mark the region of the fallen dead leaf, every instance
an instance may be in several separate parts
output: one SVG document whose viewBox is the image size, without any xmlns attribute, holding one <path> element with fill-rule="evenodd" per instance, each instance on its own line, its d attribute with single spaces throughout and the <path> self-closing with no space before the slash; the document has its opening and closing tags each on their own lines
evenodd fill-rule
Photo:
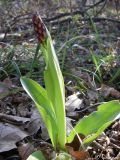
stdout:
<svg viewBox="0 0 120 160">
<path fill-rule="evenodd" d="M 31 117 L 31 121 L 30 121 L 28 129 L 29 133 L 33 134 L 36 133 L 41 127 L 41 133 L 42 131 L 41 136 L 44 140 L 47 140 L 49 138 L 47 130 L 43 122 L 40 114 L 36 108 L 34 106 L 31 111 L 32 113 Z"/>
<path fill-rule="evenodd" d="M 81 134 L 79 134 L 79 139 L 77 135 L 76 135 L 71 143 L 66 143 L 66 148 L 69 154 L 75 158 L 75 160 L 84 160 L 89 157 L 89 153 L 87 151 L 83 150 L 78 150 L 80 149 L 82 140 L 86 137 L 85 136 Z"/>
<path fill-rule="evenodd" d="M 100 90 L 103 96 L 106 98 L 110 96 L 116 98 L 120 98 L 120 92 L 115 89 L 112 87 L 108 86 L 104 84 L 101 85 L 101 90 Z"/>
<path fill-rule="evenodd" d="M 45 131 L 45 126 L 43 124 L 39 114 L 36 108 L 35 107 L 32 113 L 31 118 L 27 118 L 15 116 L 3 114 L 1 112 L 0 117 L 0 149 L 0 153 L 3 152 L 11 150 L 17 148 L 16 145 L 16 143 L 28 136 L 35 134 L 40 128 L 40 126 L 43 133 L 41 133 L 43 139 L 48 139 L 48 134 L 46 130 Z"/>
<path fill-rule="evenodd" d="M 74 110 L 77 109 L 83 108 L 83 104 L 84 106 L 83 101 L 83 100 L 79 98 L 78 98 L 76 94 L 74 94 L 68 97 L 65 105 L 67 113 L 68 112 L 76 111 Z"/>
<path fill-rule="evenodd" d="M 66 143 L 66 146 L 72 147 L 74 151 L 78 151 L 80 147 L 82 141 L 85 137 L 85 136 L 81 134 L 77 134 L 79 135 L 76 135 L 71 143 Z M 78 136 L 79 136 L 79 137 L 78 138 Z"/>
<path fill-rule="evenodd" d="M 11 80 L 8 78 L 7 78 L 2 82 L 0 82 L 0 100 L 11 94 L 16 93 L 20 90 L 20 89 L 13 85 Z"/>
<path fill-rule="evenodd" d="M 88 89 L 87 92 L 88 97 L 90 101 L 90 102 L 94 102 L 98 101 L 98 92 L 97 91 L 92 89 Z"/>
<path fill-rule="evenodd" d="M 12 125 L 13 124 L 5 123 L 0 123 L 0 153 L 2 152 L 9 151 L 9 150 L 17 148 L 16 146 L 16 142 L 17 142 L 23 139 L 28 136 L 28 133 L 20 129 L 20 127 Z"/>
<path fill-rule="evenodd" d="M 72 147 L 68 146 L 66 147 L 68 151 L 68 152 L 71 156 L 75 158 L 75 160 L 87 160 L 85 159 L 89 158 L 89 153 L 88 152 L 83 150 L 81 151 L 74 151 Z"/>
</svg>

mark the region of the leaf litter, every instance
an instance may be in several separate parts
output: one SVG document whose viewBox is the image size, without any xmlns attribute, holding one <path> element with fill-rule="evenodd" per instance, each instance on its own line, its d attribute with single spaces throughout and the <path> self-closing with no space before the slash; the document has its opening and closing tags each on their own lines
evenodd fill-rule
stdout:
<svg viewBox="0 0 120 160">
<path fill-rule="evenodd" d="M 35 134 L 41 130 L 39 134 L 39 136 L 43 139 L 44 143 L 49 139 L 46 129 L 42 122 L 39 114 L 33 104 L 31 106 L 31 103 L 29 107 L 29 105 L 26 106 L 30 109 L 27 111 L 31 112 L 28 115 L 17 112 L 18 116 L 1 113 L 0 116 L 0 127 L 2 132 L 1 133 L 0 141 L 1 141 L 0 147 L 0 151 L 1 153 L 7 151 L 9 151 L 13 149 L 17 149 L 19 153 L 19 154 L 22 158 L 22 160 L 25 160 L 25 157 L 28 157 L 30 153 L 31 153 L 36 150 L 36 146 L 35 144 L 37 139 L 38 142 L 38 137 L 32 140 L 33 141 L 32 143 L 28 143 L 24 142 L 25 137 L 29 137 Z M 87 90 L 86 95 L 87 97 L 88 95 L 89 105 L 91 106 L 86 106 L 85 100 L 81 94 L 79 93 L 74 94 L 69 96 L 66 100 L 66 109 L 67 115 L 69 118 L 67 118 L 67 131 L 69 134 L 71 126 L 75 124 L 76 116 L 78 113 L 78 120 L 80 116 L 80 115 L 92 112 L 94 109 L 89 111 L 89 107 L 95 107 L 93 106 L 92 106 L 93 102 L 98 101 L 98 98 L 94 101 L 94 96 L 96 97 L 96 93 L 95 91 L 95 96 L 91 91 L 90 89 L 89 94 Z M 78 159 L 79 156 L 84 158 L 88 157 L 88 153 L 89 151 L 89 154 L 93 154 L 93 158 L 97 153 L 97 152 L 101 152 L 101 149 L 104 154 L 106 153 L 106 157 L 115 156 L 113 150 L 109 150 L 110 149 L 109 148 L 114 146 L 118 151 L 119 147 L 118 140 L 116 137 L 120 136 L 116 134 L 119 132 L 113 133 L 117 135 L 116 136 L 115 138 L 109 138 L 109 136 L 112 136 L 110 131 L 108 128 L 108 132 L 106 132 L 108 135 L 106 139 L 106 134 L 105 134 L 96 140 L 91 146 L 92 147 L 88 147 L 88 152 L 87 151 L 74 151 L 72 148 L 68 147 L 69 149 L 70 154 Z M 17 94 L 11 97 L 11 100 L 16 110 L 19 105 L 23 106 L 30 101 L 27 96 L 26 94 L 18 95 Z M 70 118 L 70 114 L 72 112 L 77 114 L 73 116 L 75 117 Z M 115 123 L 113 128 L 115 128 L 111 130 L 116 130 L 115 126 L 120 126 Z M 4 103 L 7 103 L 7 98 L 9 97 L 6 97 L 6 101 L 4 98 Z M 24 107 L 22 108 L 21 106 L 21 111 L 23 108 L 23 112 L 25 112 Z M 23 100 L 22 96 L 24 97 L 25 101 L 23 104 Z M 37 144 L 40 144 L 37 146 L 41 146 L 41 142 Z M 108 139 L 109 143 L 105 141 Z M 92 95 L 92 99 L 90 95 L 90 93 Z M 24 141 L 21 144 L 20 141 Z M 105 150 L 106 151 L 104 153 L 103 150 Z M 108 150 L 109 154 L 106 152 Z M 15 144 L 19 144 L 18 146 Z M 49 150 L 49 148 L 46 149 Z M 96 105 L 97 107 L 97 102 Z"/>
<path fill-rule="evenodd" d="M 43 123 L 37 110 L 34 105 L 28 104 L 29 100 L 26 94 L 17 93 L 15 94 L 11 94 L 10 92 L 10 94 L 6 94 L 0 101 L 0 145 L 0 153 L 11 151 L 18 148 L 17 143 L 25 139 L 25 138 L 35 134 L 41 129 L 42 130 L 41 137 L 46 140 L 47 138 L 48 140 L 48 135 L 45 127 Z M 12 83 L 13 82 L 9 79 L 4 80 L 6 81 L 1 82 L 0 90 L 2 94 L 7 92 L 8 93 L 10 88 L 14 86 Z M 45 133 L 47 134 L 43 134 L 43 132 Z M 26 106 L 27 103 L 27 108 Z"/>
<path fill-rule="evenodd" d="M 36 148 L 36 142 L 37 146 L 41 146 L 41 143 L 47 141 L 49 142 L 47 133 L 45 128 L 37 111 L 34 106 L 28 98 L 26 94 L 22 93 L 23 94 L 19 93 L 19 89 L 15 91 L 14 85 L 11 83 L 11 79 L 6 80 L 8 81 L 4 80 L 0 83 L 0 124 L 0 132 L 3 137 L 4 138 L 0 137 L 0 146 L 2 141 L 3 149 L 7 151 L 16 148 L 19 152 L 19 154 L 22 160 L 26 159 L 32 151 L 33 152 Z M 89 52 L 88 48 L 81 42 L 76 43 L 75 41 L 75 45 L 69 52 L 74 52 L 69 54 L 67 58 L 69 64 L 65 63 L 66 70 L 71 67 L 73 70 L 73 74 L 74 74 L 84 80 L 84 84 L 87 88 L 87 92 L 84 93 L 82 97 L 81 96 L 82 94 L 76 96 L 76 93 L 81 89 L 73 86 L 78 86 L 78 82 L 77 84 L 73 77 L 72 79 L 73 87 L 69 87 L 71 95 L 67 94 L 66 111 L 68 116 L 67 121 L 69 127 L 68 132 L 70 132 L 70 126 L 74 125 L 78 119 L 83 117 L 83 116 L 88 114 L 95 110 L 98 104 L 103 102 L 105 98 L 108 100 L 113 98 L 118 99 L 120 95 L 119 90 L 106 84 L 101 86 L 100 90 L 96 89 L 98 88 L 93 89 L 91 75 L 91 73 L 86 75 L 83 73 L 77 71 L 80 70 L 79 66 L 81 67 L 81 61 L 87 66 L 92 70 L 91 65 L 91 61 L 85 59 L 88 56 Z M 119 134 L 120 126 L 120 122 L 118 119 L 114 124 L 109 127 L 101 136 L 88 147 L 88 151 L 92 160 L 101 159 L 105 159 L 120 160 L 120 132 Z M 88 38 L 88 34 L 92 37 L 91 31 L 89 26 L 84 26 L 81 33 L 84 35 L 84 40 L 81 41 L 89 45 L 89 40 L 95 50 L 95 54 L 99 56 L 102 53 L 97 44 L 92 42 L 92 38 Z M 104 34 L 100 35 L 104 39 L 103 43 L 107 42 L 105 46 L 109 51 L 111 44 L 109 48 L 107 46 L 109 39 L 114 35 L 110 34 L 108 39 L 108 34 L 102 33 Z M 75 153 L 73 148 L 68 150 L 74 154 L 78 155 L 80 153 Z M 101 27 L 105 27 L 109 29 L 109 26 L 104 23 L 103 26 L 99 23 Z M 4 137 L 8 137 L 8 142 L 13 141 L 7 147 L 7 139 Z M 117 41 L 117 49 L 119 52 L 119 38 Z M 31 143 L 26 143 L 26 138 L 24 137 L 28 137 L 27 142 L 33 142 Z M 15 136 L 13 138 L 12 136 L 13 131 Z M 39 143 L 38 141 L 40 140 L 43 139 L 43 141 Z M 0 160 L 4 159 L 1 155 Z M 77 47 L 77 52 L 74 51 Z M 95 40 L 95 33 L 93 36 Z M 108 78 L 106 75 L 106 81 Z M 19 149 L 20 146 L 23 149 Z M 43 146 L 43 152 L 45 149 Z M 16 143 L 19 144 L 17 147 Z M 111 27 L 113 28 L 113 23 Z M 31 138 L 29 141 L 29 136 Z M 118 30 L 117 36 L 119 32 Z M 72 58 L 70 57 L 72 54 Z"/>
</svg>

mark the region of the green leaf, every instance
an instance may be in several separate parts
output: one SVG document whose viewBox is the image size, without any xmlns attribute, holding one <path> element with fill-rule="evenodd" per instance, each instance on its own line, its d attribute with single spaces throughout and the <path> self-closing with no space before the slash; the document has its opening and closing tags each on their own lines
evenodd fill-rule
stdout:
<svg viewBox="0 0 120 160">
<path fill-rule="evenodd" d="M 45 86 L 46 90 L 45 90 L 41 87 L 35 82 L 29 79 L 23 78 L 22 77 L 21 82 L 24 88 L 36 104 L 41 114 L 43 119 L 46 124 L 52 143 L 54 143 L 54 147 L 57 148 L 65 150 L 66 136 L 66 126 L 65 107 L 65 93 L 63 76 L 62 75 L 57 57 L 54 48 L 50 34 L 44 24 L 43 24 L 45 28 L 45 32 L 46 36 L 44 38 L 44 42 L 40 44 L 41 50 L 43 54 L 45 61 L 46 65 L 44 73 Z M 40 18 L 38 19 L 43 23 Z M 47 115 L 48 117 L 46 121 L 46 119 Z"/>
<path fill-rule="evenodd" d="M 65 110 L 65 97 L 64 82 L 63 78 L 59 65 L 57 57 L 53 46 L 52 41 L 50 37 L 48 37 L 47 42 L 47 49 L 42 47 L 42 51 L 44 52 L 44 55 L 46 63 L 46 68 L 44 73 L 44 77 L 46 89 L 48 96 L 52 103 L 54 108 L 55 113 L 57 118 L 58 132 L 58 144 L 60 148 L 65 149 L 66 137 L 66 127 Z"/>
<path fill-rule="evenodd" d="M 57 157 L 56 156 L 54 160 L 72 160 L 72 159 L 71 155 L 70 155 L 65 152 L 60 153 Z"/>
<path fill-rule="evenodd" d="M 92 134 L 85 138 L 85 139 L 82 144 L 82 145 L 87 146 L 92 142 L 105 130 L 112 122 L 111 120 L 110 122 L 106 123 L 99 129 L 98 130 L 96 133 Z"/>
<path fill-rule="evenodd" d="M 29 160 L 46 160 L 42 152 L 41 151 L 37 151 L 33 153 L 26 159 Z"/>
<path fill-rule="evenodd" d="M 72 130 L 70 134 L 67 138 L 67 142 L 70 143 L 71 143 L 74 138 L 76 134 L 76 132 L 79 133 L 84 134 L 82 135 L 88 136 L 83 142 L 85 145 L 90 143 L 98 137 L 112 122 L 120 117 L 120 105 L 119 101 L 114 100 L 103 104 L 98 107 L 98 110 L 92 113 L 88 116 L 85 117 L 78 122 L 74 129 L 75 130 Z"/>
<path fill-rule="evenodd" d="M 90 50 L 90 51 L 92 58 L 93 63 L 95 64 L 96 70 L 95 72 L 99 73 L 98 74 L 98 76 L 97 77 L 100 82 L 102 81 L 102 77 L 101 68 L 100 70 L 101 65 L 99 63 L 99 59 L 98 58 L 92 50 Z"/>
<path fill-rule="evenodd" d="M 47 96 L 46 90 L 43 88 L 36 82 L 28 78 L 24 77 L 23 77 L 20 79 L 24 89 L 25 89 L 25 90 L 35 103 L 39 111 L 46 126 L 50 137 L 52 142 L 53 146 L 56 146 L 58 133 L 57 132 L 58 130 L 56 122 L 56 116 L 54 110 L 54 109 L 51 102 Z"/>
</svg>

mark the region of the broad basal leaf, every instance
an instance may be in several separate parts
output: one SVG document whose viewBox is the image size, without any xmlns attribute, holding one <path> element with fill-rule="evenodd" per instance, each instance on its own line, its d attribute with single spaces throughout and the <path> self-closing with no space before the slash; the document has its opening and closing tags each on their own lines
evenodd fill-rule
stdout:
<svg viewBox="0 0 120 160">
<path fill-rule="evenodd" d="M 90 114 L 89 116 L 85 117 L 78 122 L 74 129 L 75 130 L 72 130 L 70 134 L 67 138 L 67 142 L 70 143 L 74 138 L 74 137 L 76 134 L 77 133 L 80 133 L 86 136 L 90 135 L 90 137 L 89 137 L 83 141 L 83 144 L 87 144 L 91 142 L 99 136 L 112 122 L 120 117 L 120 103 L 117 101 L 114 100 L 103 104 L 99 106 L 97 111 Z M 76 133 L 74 132 L 76 131 Z"/>
<path fill-rule="evenodd" d="M 55 145 L 56 147 L 56 141 L 58 133 L 57 133 L 58 131 L 56 123 L 56 118 L 55 114 L 54 109 L 50 100 L 48 99 L 47 94 L 44 88 L 43 88 L 36 82 L 28 78 L 23 77 L 21 78 L 21 82 L 23 86 L 23 87 L 25 90 L 29 95 L 35 103 L 43 119 L 44 123 L 45 123 L 50 137 L 54 147 Z"/>
</svg>

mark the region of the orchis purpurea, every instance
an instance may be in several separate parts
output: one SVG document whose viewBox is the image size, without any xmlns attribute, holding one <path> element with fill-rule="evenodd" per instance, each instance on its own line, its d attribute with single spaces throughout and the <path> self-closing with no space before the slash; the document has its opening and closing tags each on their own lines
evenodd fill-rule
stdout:
<svg viewBox="0 0 120 160">
<path fill-rule="evenodd" d="M 85 137 L 82 142 L 81 146 L 87 146 L 99 136 L 112 122 L 119 118 L 120 118 L 120 103 L 117 101 L 113 101 L 115 100 L 105 103 L 104 103 L 98 107 L 98 110 L 83 118 L 79 120 L 79 121 L 74 128 L 67 137 L 66 132 L 66 125 L 65 102 L 65 95 L 64 82 L 63 78 L 58 61 L 54 48 L 50 34 L 41 19 L 38 15 L 34 15 L 33 18 L 34 27 L 37 34 L 38 39 L 38 43 L 43 54 L 46 65 L 44 72 L 44 75 L 45 89 L 36 82 L 30 79 L 31 78 L 21 77 L 21 82 L 23 86 L 23 87 L 30 96 L 35 103 L 40 113 L 48 131 L 52 144 L 55 149 L 64 151 L 66 150 L 65 146 L 66 142 L 71 143 L 76 135 L 76 133 L 79 134 L 79 133 L 85 136 Z"/>
<path fill-rule="evenodd" d="M 23 86 L 27 92 L 29 94 L 36 104 L 40 112 L 45 123 L 54 148 L 59 148 L 63 150 L 65 150 L 66 136 L 66 126 L 65 105 L 65 93 L 63 76 L 62 75 L 57 57 L 54 48 L 50 34 L 39 15 L 34 15 L 33 17 L 33 21 L 35 32 L 37 33 L 38 43 L 40 46 L 41 51 L 44 57 L 44 58 L 46 65 L 44 72 L 44 75 L 45 89 L 40 86 L 35 82 L 30 79 L 24 77 L 20 79 L 23 85 Z M 39 91 L 37 90 L 39 87 Z M 39 98 L 43 97 L 43 99 Z M 43 114 L 43 110 L 44 108 L 44 112 Z M 44 103 L 41 102 L 45 101 L 44 102 Z M 30 85 L 31 82 L 31 87 Z"/>
</svg>

